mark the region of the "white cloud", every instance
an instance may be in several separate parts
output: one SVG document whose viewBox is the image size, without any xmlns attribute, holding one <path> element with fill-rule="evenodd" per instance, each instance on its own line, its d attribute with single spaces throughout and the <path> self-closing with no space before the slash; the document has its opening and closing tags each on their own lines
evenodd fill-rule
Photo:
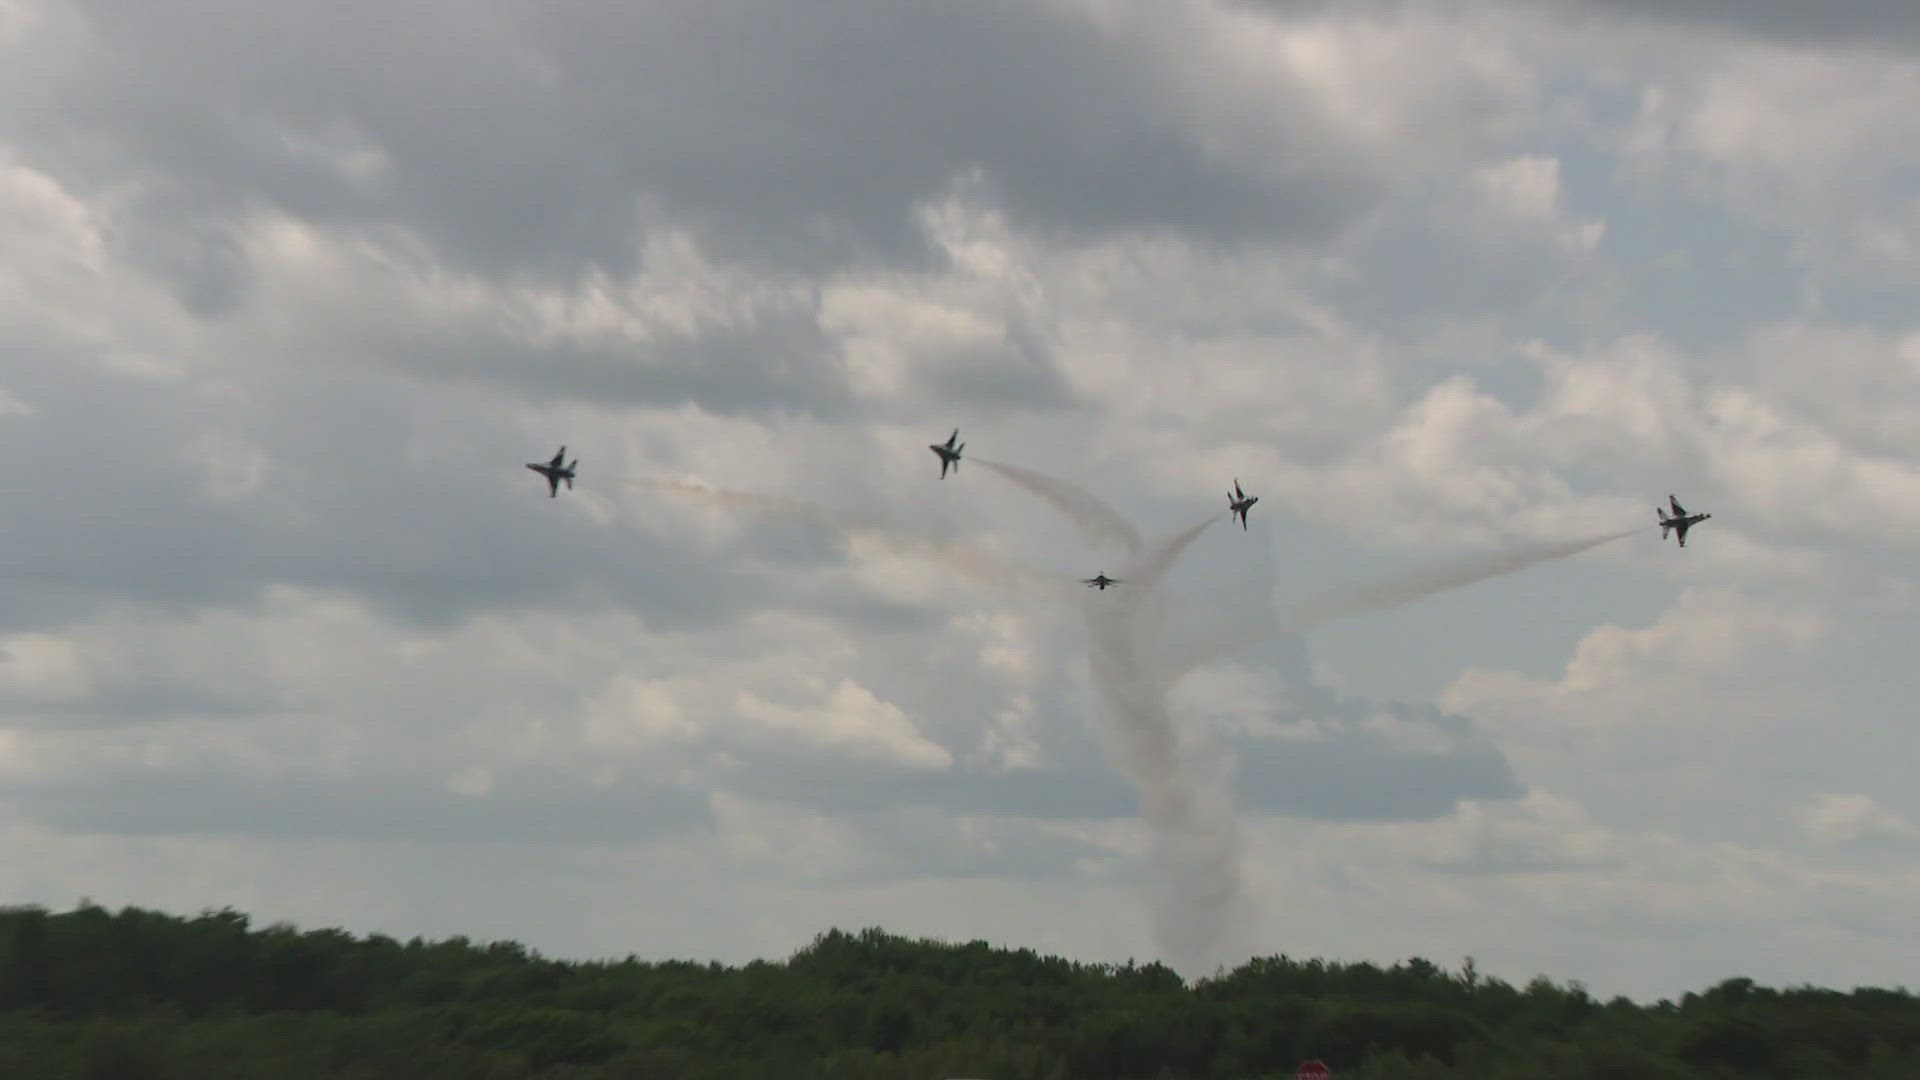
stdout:
<svg viewBox="0 0 1920 1080">
<path fill-rule="evenodd" d="M 37 21 L 39 12 L 32 0 L 4 0 L 0 5 L 0 46 L 13 46 L 25 39 Z"/>
<path fill-rule="evenodd" d="M 203 491 L 214 499 L 230 499 L 242 497 L 257 491 L 268 479 L 272 463 L 264 451 L 241 440 L 214 432 L 208 432 L 191 441 L 183 450 L 183 458 L 204 471 Z"/>
<path fill-rule="evenodd" d="M 2 341 L 38 350 L 77 344 L 96 353 L 93 362 L 165 370 L 178 362 L 163 358 L 185 341 L 187 326 L 151 282 L 115 260 L 111 238 L 116 228 L 117 209 L 110 198 L 89 199 L 33 165 L 18 147 L 0 141 L 0 235 L 11 254 L 0 270 L 0 309 L 9 315 Z"/>
<path fill-rule="evenodd" d="M 1915 834 L 1913 825 L 1903 817 L 1878 805 L 1868 796 L 1861 794 L 1824 793 L 1795 810 L 1800 826 L 1810 839 L 1824 845 L 1846 844 L 1866 840 L 1909 837 Z"/>
<path fill-rule="evenodd" d="M 1920 200 L 1906 179 L 1915 163 L 1913 147 L 1920 132 L 1920 61 L 1903 53 L 1809 48 L 1801 44 L 1731 44 L 1708 42 L 1689 50 L 1684 60 L 1656 73 L 1644 90 L 1624 144 L 1630 159 L 1647 169 L 1675 173 L 1764 222 L 1791 227 L 1810 256 L 1823 262 L 1911 270 L 1919 253 Z"/>
<path fill-rule="evenodd" d="M 1765 845 L 1688 837 L 1656 827 L 1620 828 L 1599 822 L 1583 803 L 1551 789 L 1534 788 L 1522 799 L 1486 804 L 1464 803 L 1450 816 L 1425 822 L 1255 827 L 1262 887 L 1288 900 L 1269 931 L 1305 955 L 1475 957 L 1482 970 L 1520 984 L 1582 955 L 1582 980 L 1598 994 L 1673 995 L 1740 971 L 1765 981 L 1786 982 L 1810 966 L 1830 963 L 1836 983 L 1891 985 L 1900 979 L 1886 944 L 1911 937 L 1902 913 L 1920 889 L 1920 877 L 1909 867 L 1841 868 L 1819 865 Z M 1765 961 L 1754 961 L 1753 940 L 1770 940 Z"/>
<path fill-rule="evenodd" d="M 1473 177 L 1487 200 L 1491 211 L 1509 216 L 1515 223 L 1543 229 L 1554 244 L 1573 255 L 1591 255 L 1598 246 L 1605 232 L 1604 219 L 1572 219 L 1563 206 L 1560 159 L 1541 155 L 1524 155 L 1480 168 Z"/>
<path fill-rule="evenodd" d="M 1725 590 L 1687 589 L 1651 625 L 1635 628 L 1604 624 L 1587 633 L 1556 677 L 1540 678 L 1509 671 L 1474 669 L 1462 673 L 1442 695 L 1441 707 L 1492 723 L 1505 735 L 1533 729 L 1706 726 L 1739 730 L 1743 708 L 1733 708 L 1733 689 L 1748 684 L 1738 698 L 1744 708 L 1776 689 L 1762 674 L 1783 672 L 1788 659 L 1805 655 L 1823 640 L 1830 626 L 1817 609 L 1761 600 Z"/>
<path fill-rule="evenodd" d="M 700 728 L 681 706 L 669 682 L 662 679 L 643 679 L 618 674 L 587 704 L 586 737 L 589 744 L 609 747 L 619 750 L 644 749 L 659 743 L 685 742 L 697 736 Z"/>
<path fill-rule="evenodd" d="M 912 767 L 939 770 L 952 766 L 952 754 L 920 733 L 908 716 L 892 703 L 877 698 L 869 689 L 845 678 L 829 689 L 814 681 L 809 690 L 822 698 L 818 703 L 795 707 L 771 702 L 745 691 L 736 699 L 736 709 L 747 720 L 773 731 L 791 734 L 860 755 L 877 755 Z"/>
<path fill-rule="evenodd" d="M 1150 29 L 1140 39 L 1170 54 L 1155 58 L 1164 66 L 1175 97 L 1191 111 L 1190 118 L 1211 128 L 1206 146 L 1212 154 L 1260 157 L 1279 176 L 1296 167 L 1274 135 L 1283 131 L 1289 113 L 1307 106 L 1333 132 L 1379 158 L 1418 165 L 1450 160 L 1463 149 L 1492 140 L 1523 124 L 1536 99 L 1536 71 L 1515 39 L 1479 32 L 1470 20 L 1423 17 L 1377 19 L 1344 13 L 1279 17 L 1246 5 L 1190 3 L 1093 7 L 1111 20 L 1108 32 L 1118 35 Z M 1164 32 L 1170 22 L 1181 32 Z"/>
<path fill-rule="evenodd" d="M 78 700 L 94 688 L 80 644 L 69 637 L 41 632 L 10 634 L 0 641 L 0 692 L 28 703 L 46 703 Z"/>
<path fill-rule="evenodd" d="M 1346 637 L 1352 693 L 1377 676 L 1433 685 L 1444 708 L 1335 697 L 1306 678 L 1311 661 L 1258 654 L 1197 671 L 1175 695 L 1234 754 L 1277 948 L 1379 959 L 1452 952 L 1623 988 L 1698 986 L 1757 956 L 1791 981 L 1884 977 L 1910 940 L 1912 810 L 1894 795 L 1913 676 L 1880 655 L 1909 628 L 1920 347 L 1900 290 L 1914 257 L 1912 57 L 1663 29 L 1661 40 L 1549 9 L 1057 2 L 983 19 L 971 7 L 854 6 L 871 49 L 849 56 L 843 14 L 549 13 L 521 22 L 478 8 L 454 36 L 418 5 L 386 12 L 399 65 L 353 66 L 366 26 L 347 9 L 248 10 L 244 51 L 216 23 L 0 3 L 18 108 L 0 122 L 0 336 L 14 582 L 0 635 L 1 891 L 14 898 L 238 906 L 361 930 L 515 935 L 570 954 L 778 955 L 830 923 L 983 935 L 1100 958 L 1152 952 L 1140 889 L 1148 847 L 1092 722 L 1082 625 L 1044 588 L 1097 570 L 1087 544 L 981 468 L 939 481 L 923 445 L 959 424 L 973 452 L 1082 479 L 1156 534 L 1216 511 L 1233 476 L 1262 496 L 1252 534 L 1216 529 L 1185 561 L 1201 626 L 1250 622 L 1272 598 L 1367 573 L 1368 549 L 1490 548 L 1642 525 L 1648 534 L 1537 575 L 1468 625 L 1385 611 Z M 1656 545 L 1647 509 L 1670 492 L 1715 515 L 1683 552 Z M 564 440 L 583 460 L 581 487 L 554 501 L 519 465 Z M 661 475 L 770 494 L 774 502 L 649 487 Z M 556 922 L 522 883 L 596 900 Z M 355 93 L 305 100 L 313 63 Z M 649 101 L 648 124 L 611 123 L 608 102 Z M 723 51 L 742 60 L 721 77 L 679 60 Z"/>
</svg>

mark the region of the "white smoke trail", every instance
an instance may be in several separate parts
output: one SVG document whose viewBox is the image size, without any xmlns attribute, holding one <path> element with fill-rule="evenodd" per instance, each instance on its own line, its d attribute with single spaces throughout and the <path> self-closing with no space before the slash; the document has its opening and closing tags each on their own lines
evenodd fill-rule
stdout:
<svg viewBox="0 0 1920 1080">
<path fill-rule="evenodd" d="M 1334 590 L 1298 602 L 1282 613 L 1280 620 L 1287 628 L 1304 631 L 1333 620 L 1387 609 L 1554 560 L 1563 559 L 1642 531 L 1634 528 L 1598 536 L 1552 544 L 1530 546 L 1457 559 L 1415 570 L 1377 583 Z"/>
<path fill-rule="evenodd" d="M 1142 817 L 1152 834 L 1152 860 L 1159 883 L 1154 907 L 1156 948 L 1179 969 L 1198 972 L 1242 955 L 1253 919 L 1242 868 L 1243 842 L 1235 815 L 1230 761 L 1209 731 L 1197 728 L 1184 741 L 1167 707 L 1166 650 L 1166 599 L 1159 583 L 1186 548 L 1225 514 L 1216 514 L 1146 550 L 1138 530 L 1108 504 L 1066 480 L 1021 467 L 984 459 L 977 463 L 1033 494 L 1064 515 L 1095 543 L 1133 556 L 1117 575 L 1124 580 L 1111 590 L 1088 594 L 1084 611 L 1089 639 L 1089 665 L 1096 693 L 1108 717 L 1107 742 L 1119 766 L 1139 793 Z"/>
<path fill-rule="evenodd" d="M 1235 816 L 1227 758 L 1207 731 L 1197 731 L 1184 747 L 1168 709 L 1159 658 L 1165 650 L 1166 610 L 1160 580 L 1184 549 L 1222 515 L 1215 515 L 1155 546 L 1125 568 L 1113 595 L 1089 596 L 1085 611 L 1090 647 L 1090 669 L 1098 696 L 1110 715 L 1109 744 L 1140 796 L 1142 817 L 1153 834 L 1153 860 L 1162 886 L 1156 907 L 1155 934 L 1158 947 L 1178 969 L 1201 970 L 1231 958 L 1225 953 L 1244 939 L 1253 916 L 1242 872 L 1243 842 Z"/>
<path fill-rule="evenodd" d="M 811 502 L 785 496 L 734 491 L 685 480 L 666 478 L 628 477 L 626 483 L 667 490 L 743 510 L 797 519 L 852 540 L 875 541 L 896 552 L 925 558 L 945 566 L 973 580 L 1023 598 L 1039 595 L 1056 600 L 1076 596 L 1077 583 L 1067 576 L 1023 566 L 966 543 L 912 533 L 878 521 L 861 519 Z"/>
<path fill-rule="evenodd" d="M 1080 527 L 1095 542 L 1129 555 L 1135 554 L 1142 548 L 1142 539 L 1132 524 L 1096 497 L 1068 482 L 1025 468 L 991 460 L 975 459 L 977 464 L 1021 487 L 1059 510 Z"/>
<path fill-rule="evenodd" d="M 1185 549 L 1223 515 L 1217 513 L 1149 549 L 1122 569 L 1123 583 L 1113 591 L 1088 595 L 1084 611 L 1090 639 L 1090 666 L 1097 691 L 1111 718 L 1108 743 L 1141 797 L 1142 817 L 1153 834 L 1152 860 L 1161 884 L 1155 907 L 1155 938 L 1160 951 L 1181 970 L 1203 971 L 1230 958 L 1223 943 L 1242 941 L 1251 921 L 1241 864 L 1243 843 L 1234 814 L 1230 768 L 1220 746 L 1202 731 L 1184 747 L 1170 716 L 1159 678 L 1166 605 L 1158 583 Z M 1015 566 L 970 546 L 903 533 L 794 498 L 723 490 L 679 480 L 638 478 L 632 481 L 755 511 L 799 518 L 848 536 L 872 536 L 896 549 L 928 555 L 980 579 L 1030 596 L 1036 591 L 1058 596 L 1063 579 Z M 1137 550 L 1141 541 L 1131 525 L 1091 495 L 1042 474 L 1019 470 L 1015 478 L 1105 540 Z"/>
<path fill-rule="evenodd" d="M 1335 619 L 1385 609 L 1591 549 L 1639 530 L 1471 557 L 1420 569 L 1378 583 L 1330 591 L 1279 611 L 1269 609 L 1218 628 L 1181 649 L 1168 641 L 1161 579 L 1188 545 L 1221 515 L 1216 515 L 1142 554 L 1120 574 L 1125 579 L 1113 592 L 1089 597 L 1086 609 L 1091 669 L 1098 695 L 1111 718 L 1110 741 L 1120 764 L 1140 794 L 1143 818 L 1153 833 L 1153 861 L 1162 885 L 1156 908 L 1156 943 L 1175 966 L 1202 970 L 1248 939 L 1255 915 L 1242 873 L 1243 843 L 1233 806 L 1230 768 L 1220 746 L 1202 729 L 1184 746 L 1166 706 L 1167 694 L 1180 678 L 1200 663 L 1285 634 L 1303 631 Z M 1113 510 L 1067 482 L 1027 470 L 998 470 L 1062 511 L 1096 540 L 1138 549 L 1138 534 Z"/>
<path fill-rule="evenodd" d="M 1202 639 L 1169 656 L 1163 679 L 1168 686 L 1194 668 L 1286 634 L 1304 632 L 1336 620 L 1386 610 L 1551 561 L 1566 558 L 1642 531 L 1637 527 L 1602 535 L 1551 544 L 1538 544 L 1455 559 L 1416 569 L 1375 583 L 1347 586 L 1317 594 L 1265 613 L 1217 626 Z"/>
</svg>

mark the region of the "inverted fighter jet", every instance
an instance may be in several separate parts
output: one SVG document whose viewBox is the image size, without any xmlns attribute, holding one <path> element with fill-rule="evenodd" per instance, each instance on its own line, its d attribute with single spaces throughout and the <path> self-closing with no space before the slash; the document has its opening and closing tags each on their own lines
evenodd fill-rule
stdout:
<svg viewBox="0 0 1920 1080">
<path fill-rule="evenodd" d="M 957 471 L 958 464 L 965 444 L 956 445 L 958 432 L 957 427 L 944 444 L 930 444 L 929 448 L 938 455 L 941 461 L 941 477 L 945 478 L 950 466 Z"/>
<path fill-rule="evenodd" d="M 560 484 L 563 479 L 569 490 L 573 490 L 573 483 L 578 462 L 577 458 L 570 463 L 564 463 L 566 447 L 562 445 L 550 461 L 543 463 L 527 463 L 526 467 L 544 476 L 550 484 L 550 498 L 556 496 Z"/>
<path fill-rule="evenodd" d="M 1656 506 L 1656 511 L 1662 530 L 1662 539 L 1666 538 L 1670 530 L 1676 531 L 1679 546 L 1684 548 L 1686 544 L 1686 533 L 1691 526 L 1712 517 L 1710 513 L 1688 514 L 1674 496 L 1670 495 L 1671 518 Z"/>
<path fill-rule="evenodd" d="M 1242 491 L 1236 477 L 1234 484 L 1234 490 L 1229 496 L 1230 515 L 1237 516 L 1242 522 L 1244 532 L 1247 528 L 1246 515 L 1251 506 L 1258 502 L 1258 496 L 1249 497 Z"/>
</svg>

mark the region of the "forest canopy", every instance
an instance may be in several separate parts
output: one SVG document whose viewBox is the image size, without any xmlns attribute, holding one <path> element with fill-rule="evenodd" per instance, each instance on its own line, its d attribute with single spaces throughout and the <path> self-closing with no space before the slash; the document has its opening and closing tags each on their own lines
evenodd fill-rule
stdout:
<svg viewBox="0 0 1920 1080">
<path fill-rule="evenodd" d="M 733 966 L 685 961 L 557 961 L 512 942 L 431 941 L 252 923 L 232 909 L 183 917 L 129 907 L 115 912 L 84 902 L 68 913 L 33 907 L 0 908 L 0 1076 L 59 1078 L 598 1078 L 934 1078 L 1291 1078 L 1302 1059 L 1324 1059 L 1337 1078 L 1697 1078 L 1845 1076 L 1865 1080 L 1920 1078 L 1920 1001 L 1903 989 L 1768 988 L 1738 977 L 1670 1002 L 1598 1001 L 1577 984 L 1537 977 L 1523 986 L 1416 958 L 1388 966 L 1268 956 L 1190 983 L 1159 963 L 1084 964 L 1020 949 L 909 938 L 874 929 L 825 932 L 787 959 Z"/>
</svg>

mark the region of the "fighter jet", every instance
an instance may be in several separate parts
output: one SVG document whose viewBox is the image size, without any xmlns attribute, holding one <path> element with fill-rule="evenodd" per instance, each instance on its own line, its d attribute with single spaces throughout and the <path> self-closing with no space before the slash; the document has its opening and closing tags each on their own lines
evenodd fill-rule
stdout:
<svg viewBox="0 0 1920 1080">
<path fill-rule="evenodd" d="M 1688 515 L 1676 498 L 1670 494 L 1669 500 L 1672 512 L 1671 518 L 1656 506 L 1656 514 L 1662 529 L 1662 540 L 1667 537 L 1669 530 L 1676 530 L 1679 547 L 1685 548 L 1687 530 L 1693 525 L 1709 518 L 1713 515 L 1706 513 Z"/>
<path fill-rule="evenodd" d="M 566 448 L 563 444 L 550 461 L 543 463 L 527 463 L 526 467 L 544 476 L 550 484 L 550 497 L 556 496 L 561 481 L 565 480 L 567 488 L 572 491 L 575 472 L 578 462 L 577 458 L 570 463 L 563 463 Z"/>
<path fill-rule="evenodd" d="M 1234 484 L 1234 490 L 1229 496 L 1230 515 L 1238 516 L 1243 525 L 1243 532 L 1247 529 L 1246 515 L 1249 508 L 1259 500 L 1257 496 L 1249 497 L 1242 491 L 1236 477 Z"/>
<path fill-rule="evenodd" d="M 1091 579 L 1083 579 L 1083 583 L 1104 592 L 1107 587 L 1121 583 L 1122 579 L 1109 578 L 1102 572 Z"/>
<path fill-rule="evenodd" d="M 930 444 L 929 448 L 938 455 L 941 461 L 941 477 L 945 478 L 950 466 L 957 471 L 958 464 L 965 444 L 955 445 L 958 433 L 957 427 L 944 444 Z"/>
</svg>

